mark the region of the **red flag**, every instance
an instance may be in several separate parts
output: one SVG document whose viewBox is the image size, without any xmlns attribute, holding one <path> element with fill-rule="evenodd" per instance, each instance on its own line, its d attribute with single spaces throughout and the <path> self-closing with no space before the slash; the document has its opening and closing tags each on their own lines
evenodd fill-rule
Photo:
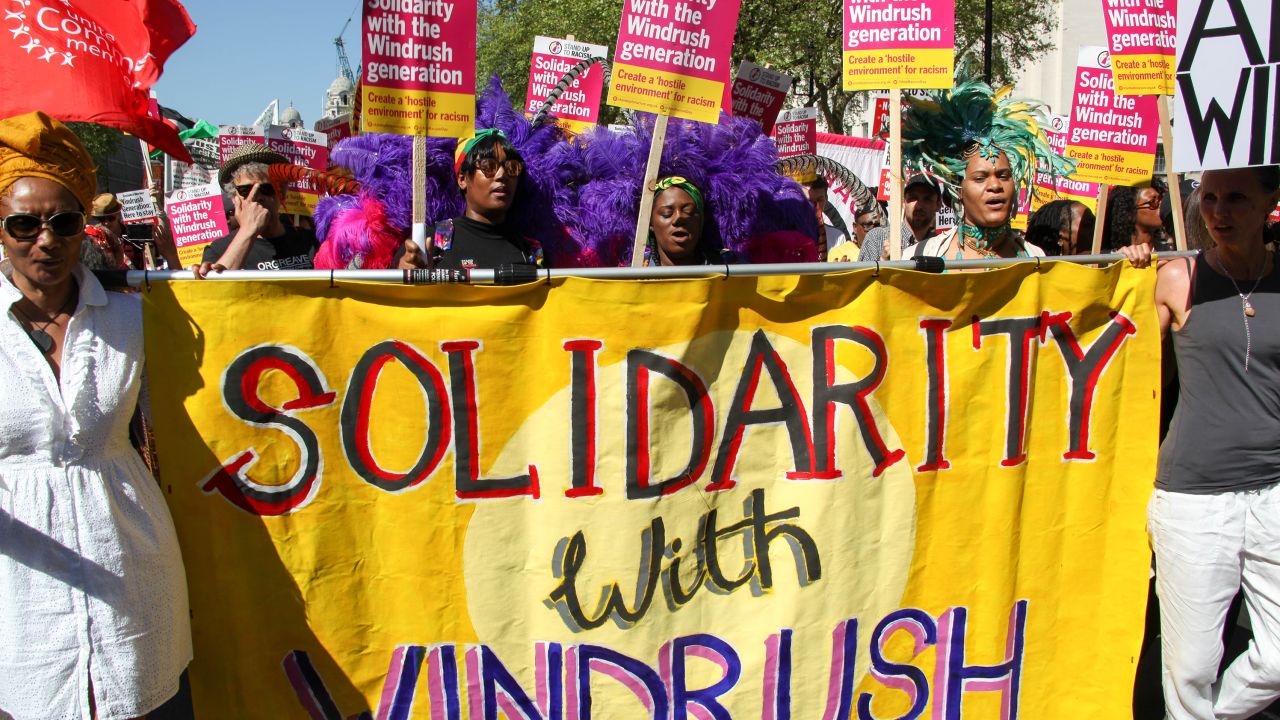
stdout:
<svg viewBox="0 0 1280 720">
<path fill-rule="evenodd" d="M 178 159 L 192 161 L 174 129 L 149 115 L 149 90 L 160 77 L 166 59 L 195 33 L 195 26 L 178 0 L 2 0 L 4 16 L 0 36 L 0 118 L 38 110 L 64 121 L 87 121 L 118 128 L 145 140 Z"/>
</svg>

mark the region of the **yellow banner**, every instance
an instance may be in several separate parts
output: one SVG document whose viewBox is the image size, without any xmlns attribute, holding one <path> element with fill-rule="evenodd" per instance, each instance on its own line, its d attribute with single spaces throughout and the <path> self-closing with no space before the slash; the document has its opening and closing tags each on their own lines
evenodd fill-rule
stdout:
<svg viewBox="0 0 1280 720">
<path fill-rule="evenodd" d="M 465 137 L 475 132 L 474 119 L 475 97 L 471 94 L 434 92 L 363 86 L 360 112 L 361 132 L 373 132 L 450 137 Z"/>
<path fill-rule="evenodd" d="M 1143 519 L 1156 447 L 1159 333 L 1152 304 L 1154 271 L 1047 263 L 980 273 L 855 272 L 831 275 L 637 282 L 564 279 L 518 287 L 421 287 L 321 281 L 153 283 L 145 295 L 148 358 L 163 483 L 176 520 L 189 578 L 196 651 L 190 678 L 198 716 L 214 718 L 521 718 L 650 717 L 831 718 L 892 717 L 1079 719 L 1126 716 L 1143 625 L 1149 562 Z"/>
<path fill-rule="evenodd" d="M 923 89 L 948 89 L 953 86 L 954 62 L 954 49 L 844 50 L 843 75 L 843 91 L 877 90 L 900 88 Z"/>
<path fill-rule="evenodd" d="M 611 105 L 714 124 L 718 122 L 721 102 L 724 92 L 724 83 L 706 79 L 660 71 L 621 63 L 614 63 L 611 78 L 608 100 Z"/>
</svg>

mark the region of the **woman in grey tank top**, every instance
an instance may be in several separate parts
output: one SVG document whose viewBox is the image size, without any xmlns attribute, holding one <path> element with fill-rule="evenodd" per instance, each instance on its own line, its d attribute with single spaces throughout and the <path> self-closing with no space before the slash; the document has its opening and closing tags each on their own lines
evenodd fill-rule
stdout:
<svg viewBox="0 0 1280 720">
<path fill-rule="evenodd" d="M 1156 556 L 1157 589 L 1160 600 L 1164 695 L 1169 719 L 1250 718 L 1280 696 L 1280 280 L 1275 253 L 1265 248 L 1263 234 L 1267 217 L 1280 200 L 1280 167 L 1207 171 L 1198 190 L 1201 216 L 1216 245 L 1193 259 L 1178 258 L 1160 266 L 1155 300 L 1163 334 L 1172 330 L 1180 384 L 1179 401 L 1169 433 L 1161 446 L 1155 491 L 1149 507 L 1148 526 Z M 1222 629 L 1230 603 L 1242 585 L 1255 637 L 1246 652 L 1217 677 L 1222 654 Z M 1137 267 L 1149 265 L 1150 247 L 1145 245 L 1121 249 Z"/>
</svg>

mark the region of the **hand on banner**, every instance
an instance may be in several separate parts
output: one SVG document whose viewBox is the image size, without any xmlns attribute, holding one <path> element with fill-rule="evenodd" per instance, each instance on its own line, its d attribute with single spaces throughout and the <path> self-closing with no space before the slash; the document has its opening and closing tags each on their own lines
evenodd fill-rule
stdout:
<svg viewBox="0 0 1280 720">
<path fill-rule="evenodd" d="M 1133 267 L 1138 268 L 1144 268 L 1150 265 L 1152 256 L 1151 245 L 1146 243 L 1135 245 L 1130 245 L 1119 248 L 1119 252 L 1125 256 Z"/>
<path fill-rule="evenodd" d="M 194 265 L 189 268 L 198 279 L 204 280 L 208 274 L 212 272 L 221 273 L 227 269 L 223 264 L 212 262 L 206 262 Z"/>
<path fill-rule="evenodd" d="M 426 267 L 426 258 L 424 253 L 414 241 L 406 239 L 404 242 L 404 252 L 396 268 L 406 270 L 424 268 Z"/>
<path fill-rule="evenodd" d="M 233 194 L 234 213 L 240 228 L 247 231 L 252 236 L 257 236 L 266 231 L 271 223 L 272 217 L 271 211 L 256 199 L 262 183 L 255 183 L 253 188 L 246 197 L 241 198 L 239 194 Z"/>
</svg>

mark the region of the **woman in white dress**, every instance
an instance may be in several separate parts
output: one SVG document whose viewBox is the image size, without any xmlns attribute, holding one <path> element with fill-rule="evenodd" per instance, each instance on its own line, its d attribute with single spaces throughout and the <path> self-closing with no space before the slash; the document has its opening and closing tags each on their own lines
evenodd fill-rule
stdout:
<svg viewBox="0 0 1280 720">
<path fill-rule="evenodd" d="M 106 291 L 79 263 L 86 209 L 95 190 L 94 164 L 76 137 L 63 124 L 38 112 L 0 120 L 0 238 L 6 257 L 0 282 L 0 560 L 0 713 L 20 720 L 142 718 L 177 693 L 179 676 L 192 658 L 186 585 L 175 530 L 160 489 L 128 439 L 128 426 L 143 390 L 143 337 L 139 297 Z"/>
</svg>

